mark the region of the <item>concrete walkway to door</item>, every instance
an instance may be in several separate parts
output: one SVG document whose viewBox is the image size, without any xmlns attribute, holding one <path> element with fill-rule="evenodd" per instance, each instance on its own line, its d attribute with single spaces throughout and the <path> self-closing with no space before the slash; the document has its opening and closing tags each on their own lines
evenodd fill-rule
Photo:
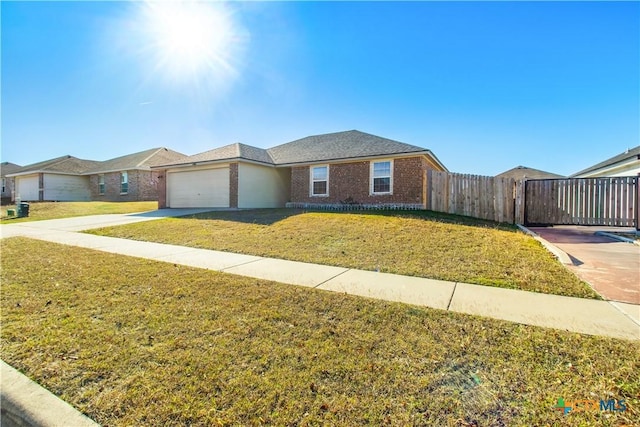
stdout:
<svg viewBox="0 0 640 427">
<path fill-rule="evenodd" d="M 640 246 L 594 233 L 601 231 L 621 231 L 621 228 L 589 226 L 555 226 L 551 227 L 527 227 L 544 239 L 568 254 L 574 264 L 566 266 L 579 277 L 588 283 L 601 295 L 608 300 L 634 304 L 640 304 Z"/>
</svg>

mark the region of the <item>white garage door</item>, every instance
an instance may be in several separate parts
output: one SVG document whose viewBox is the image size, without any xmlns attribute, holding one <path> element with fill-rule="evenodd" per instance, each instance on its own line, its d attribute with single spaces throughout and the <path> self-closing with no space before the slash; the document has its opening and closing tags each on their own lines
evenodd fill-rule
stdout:
<svg viewBox="0 0 640 427">
<path fill-rule="evenodd" d="M 89 176 L 84 176 L 49 174 L 44 174 L 44 200 L 65 201 L 86 201 L 90 200 Z"/>
<path fill-rule="evenodd" d="M 16 200 L 19 199 L 22 201 L 39 201 L 39 175 L 31 175 L 33 176 L 16 177 L 15 182 Z"/>
<path fill-rule="evenodd" d="M 229 207 L 229 167 L 221 168 L 179 172 L 171 172 L 167 174 L 167 198 L 169 207 L 174 208 L 217 207 Z"/>
</svg>

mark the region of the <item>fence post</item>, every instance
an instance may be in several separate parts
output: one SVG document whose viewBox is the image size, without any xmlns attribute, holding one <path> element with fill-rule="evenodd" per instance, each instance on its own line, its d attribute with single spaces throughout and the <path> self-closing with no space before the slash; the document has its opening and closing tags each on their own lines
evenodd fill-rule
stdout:
<svg viewBox="0 0 640 427">
<path fill-rule="evenodd" d="M 636 231 L 640 231 L 640 172 L 638 172 L 638 176 L 636 178 L 636 204 L 635 209 L 636 213 L 635 216 L 636 227 Z"/>
</svg>

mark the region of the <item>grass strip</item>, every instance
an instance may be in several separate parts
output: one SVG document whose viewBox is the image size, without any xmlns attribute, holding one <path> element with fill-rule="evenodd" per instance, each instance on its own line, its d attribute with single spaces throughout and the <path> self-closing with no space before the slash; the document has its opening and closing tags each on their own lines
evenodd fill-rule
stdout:
<svg viewBox="0 0 640 427">
<path fill-rule="evenodd" d="M 436 214 L 429 212 L 388 212 L 346 213 L 308 212 L 286 209 L 269 209 L 232 212 L 212 212 L 191 216 L 92 230 L 92 234 L 164 243 L 344 267 L 492 286 L 584 298 L 600 298 L 592 289 L 559 263 L 540 243 L 509 225 L 450 215 Z"/>
<path fill-rule="evenodd" d="M 322 291 L 21 238 L 1 240 L 1 357 L 103 425 L 326 425 L 347 426 L 368 424 L 468 426 L 475 425 L 546 425 L 605 426 L 636 425 L 640 422 L 640 343 L 589 336 Z M 626 411 L 576 411 L 566 415 L 553 408 L 559 399 L 625 399 Z"/>
<path fill-rule="evenodd" d="M 149 211 L 157 209 L 157 202 L 153 201 L 139 202 L 103 202 L 93 201 L 91 202 L 29 202 L 29 216 L 24 218 L 8 217 L 7 210 L 12 209 L 17 209 L 15 205 L 2 206 L 2 210 L 0 219 L 3 223 L 10 224 L 14 223 L 63 218 L 92 215 L 111 214 L 123 214 Z"/>
</svg>

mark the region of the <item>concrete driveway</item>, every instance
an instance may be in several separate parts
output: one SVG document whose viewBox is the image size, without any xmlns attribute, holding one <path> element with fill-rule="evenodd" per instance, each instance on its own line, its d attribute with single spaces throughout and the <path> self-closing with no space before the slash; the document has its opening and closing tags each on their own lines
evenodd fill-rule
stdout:
<svg viewBox="0 0 640 427">
<path fill-rule="evenodd" d="M 572 258 L 573 264 L 567 266 L 583 280 L 587 282 L 606 299 L 635 304 L 640 304 L 640 246 L 631 243 L 623 242 L 607 237 L 594 234 L 599 231 L 621 230 L 616 228 L 587 226 L 555 226 L 553 227 L 528 227 L 534 232 L 566 253 Z"/>
<path fill-rule="evenodd" d="M 159 210 L 138 213 L 122 214 L 111 214 L 84 216 L 48 220 L 24 222 L 12 224 L 9 222 L 0 225 L 0 237 L 31 236 L 49 232 L 62 231 L 70 231 L 74 232 L 105 227 L 122 225 L 164 218 L 185 216 L 203 212 L 211 211 L 213 209 L 161 209 Z"/>
</svg>

